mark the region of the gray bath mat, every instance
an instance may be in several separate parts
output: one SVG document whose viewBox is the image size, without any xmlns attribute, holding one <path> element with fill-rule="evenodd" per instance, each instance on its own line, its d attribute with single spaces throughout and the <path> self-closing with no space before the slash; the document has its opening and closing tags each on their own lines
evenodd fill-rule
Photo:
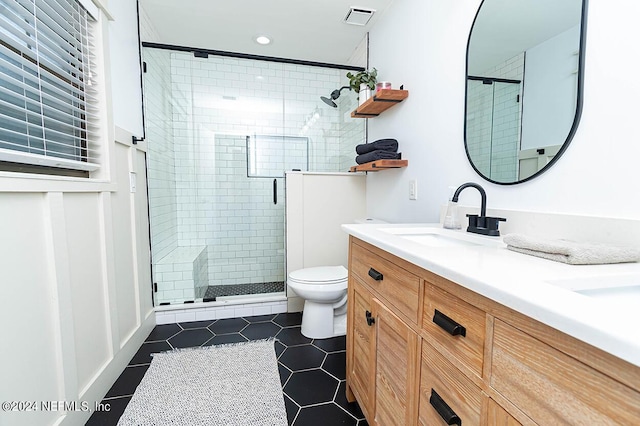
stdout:
<svg viewBox="0 0 640 426">
<path fill-rule="evenodd" d="M 183 349 L 155 354 L 150 366 L 119 421 L 118 426 L 161 426 L 165 425 L 180 426 L 236 425 L 240 426 L 267 425 L 287 425 L 287 418 L 274 348 L 274 339 L 226 345 Z"/>
</svg>

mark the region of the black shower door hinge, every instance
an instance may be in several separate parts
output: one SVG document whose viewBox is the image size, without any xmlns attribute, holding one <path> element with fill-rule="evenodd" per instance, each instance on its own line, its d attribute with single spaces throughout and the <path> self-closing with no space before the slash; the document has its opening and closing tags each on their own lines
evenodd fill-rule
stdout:
<svg viewBox="0 0 640 426">
<path fill-rule="evenodd" d="M 153 283 L 153 291 L 157 293 L 158 292 L 158 288 L 157 283 Z"/>
<path fill-rule="evenodd" d="M 147 73 L 147 63 L 143 61 L 142 64 L 142 71 L 143 73 Z"/>
</svg>

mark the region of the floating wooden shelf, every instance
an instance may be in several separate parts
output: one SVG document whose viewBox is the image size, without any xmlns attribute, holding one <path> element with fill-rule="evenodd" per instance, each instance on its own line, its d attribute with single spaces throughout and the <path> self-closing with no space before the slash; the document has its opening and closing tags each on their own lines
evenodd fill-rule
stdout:
<svg viewBox="0 0 640 426">
<path fill-rule="evenodd" d="M 374 93 L 373 96 L 366 101 L 350 114 L 352 118 L 368 118 L 377 116 L 381 113 L 407 98 L 409 94 L 408 90 L 383 89 Z"/>
<path fill-rule="evenodd" d="M 350 167 L 350 172 L 371 171 L 378 171 L 386 169 L 408 167 L 408 160 L 378 160 Z"/>
</svg>

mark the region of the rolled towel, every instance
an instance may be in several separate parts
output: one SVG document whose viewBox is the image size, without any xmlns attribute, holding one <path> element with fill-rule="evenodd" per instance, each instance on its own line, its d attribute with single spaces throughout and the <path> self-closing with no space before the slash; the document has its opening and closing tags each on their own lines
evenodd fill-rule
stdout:
<svg viewBox="0 0 640 426">
<path fill-rule="evenodd" d="M 570 264 L 579 265 L 605 264 L 635 262 L 640 261 L 640 249 L 634 247 L 587 243 L 582 243 L 565 240 L 556 240 L 546 239 L 518 234 L 508 234 L 503 237 L 503 240 L 509 250 L 546 259 Z"/>
<path fill-rule="evenodd" d="M 370 152 L 378 150 L 382 150 L 392 152 L 397 152 L 398 147 L 398 143 L 396 139 L 381 139 L 375 141 L 371 143 L 364 144 L 360 144 L 356 146 L 356 152 L 359 156 Z"/>
<path fill-rule="evenodd" d="M 362 164 L 367 163 L 373 161 L 385 159 L 401 159 L 401 153 L 392 152 L 381 150 L 376 150 L 362 155 L 358 155 L 355 160 L 357 164 Z"/>
</svg>

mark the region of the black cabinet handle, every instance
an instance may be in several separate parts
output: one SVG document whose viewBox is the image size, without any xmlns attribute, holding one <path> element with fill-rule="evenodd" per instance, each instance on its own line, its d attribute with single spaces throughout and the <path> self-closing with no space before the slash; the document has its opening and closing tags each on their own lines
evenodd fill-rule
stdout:
<svg viewBox="0 0 640 426">
<path fill-rule="evenodd" d="M 430 403 L 447 425 L 453 425 L 462 426 L 462 422 L 458 415 L 454 412 L 438 394 L 434 389 L 431 389 Z"/>
<path fill-rule="evenodd" d="M 375 323 L 375 318 L 372 317 L 372 313 L 371 312 L 367 310 L 365 313 L 365 315 L 368 326 L 370 326 Z"/>
<path fill-rule="evenodd" d="M 368 275 L 372 278 L 377 281 L 382 281 L 383 279 L 383 274 L 382 274 L 374 269 L 375 268 L 370 268 L 369 272 L 368 270 Z"/>
<path fill-rule="evenodd" d="M 435 323 L 453 336 L 460 335 L 466 338 L 466 328 L 444 314 L 437 310 L 435 310 L 433 321 Z"/>
</svg>

